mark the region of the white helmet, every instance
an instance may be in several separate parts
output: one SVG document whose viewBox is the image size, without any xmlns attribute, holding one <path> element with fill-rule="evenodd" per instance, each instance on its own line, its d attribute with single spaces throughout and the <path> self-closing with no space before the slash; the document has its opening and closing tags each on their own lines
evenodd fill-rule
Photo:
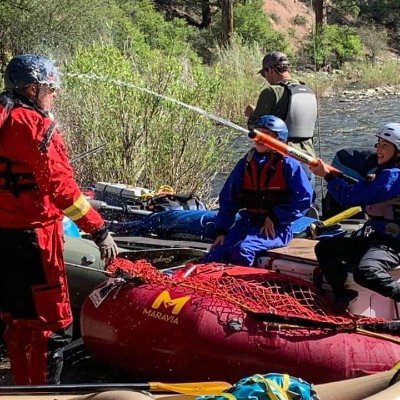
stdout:
<svg viewBox="0 0 400 400">
<path fill-rule="evenodd" d="M 382 126 L 384 127 L 379 128 L 377 133 L 376 136 L 385 140 L 395 145 L 398 151 L 400 151 L 400 123 L 389 123 Z"/>
</svg>

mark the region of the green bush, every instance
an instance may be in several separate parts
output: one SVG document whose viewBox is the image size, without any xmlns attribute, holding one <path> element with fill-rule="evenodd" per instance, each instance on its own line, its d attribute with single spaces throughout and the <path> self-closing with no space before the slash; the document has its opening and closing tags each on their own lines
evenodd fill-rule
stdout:
<svg viewBox="0 0 400 400">
<path fill-rule="evenodd" d="M 369 62 L 345 63 L 343 67 L 344 73 L 354 81 L 356 81 L 356 86 L 361 89 L 372 88 L 389 85 L 400 85 L 400 76 L 398 72 L 400 64 L 399 60 L 387 60 L 383 63 L 379 64 L 372 64 Z"/>
<path fill-rule="evenodd" d="M 230 158 L 221 157 L 229 143 L 230 134 L 219 134 L 212 121 L 182 106 L 138 89 L 144 87 L 158 93 L 207 110 L 214 110 L 220 79 L 206 75 L 200 65 L 191 63 L 189 59 L 164 56 L 162 52 L 152 50 L 141 65 L 132 64 L 115 46 L 95 45 L 78 49 L 73 59 L 66 67 L 64 90 L 60 99 L 59 109 L 64 129 L 67 133 L 67 141 L 74 154 L 79 154 L 102 143 L 107 145 L 104 151 L 83 160 L 75 166 L 82 185 L 101 180 L 119 182 L 156 188 L 162 184 L 169 184 L 181 192 L 194 192 L 206 198 L 209 194 L 211 181 L 218 172 L 225 168 Z"/>
<path fill-rule="evenodd" d="M 288 30 L 288 36 L 292 38 L 294 38 L 296 33 L 296 31 L 294 27 L 289 27 Z"/>
<path fill-rule="evenodd" d="M 129 13 L 134 26 L 141 31 L 145 38 L 146 43 L 152 48 L 162 50 L 166 53 L 179 56 L 183 54 L 190 57 L 194 56 L 195 54 L 190 45 L 196 34 L 194 28 L 188 26 L 184 20 L 180 19 L 174 19 L 171 21 L 167 21 L 162 13 L 158 12 L 155 8 L 153 1 L 149 0 L 138 0 L 133 2 Z"/>
<path fill-rule="evenodd" d="M 358 32 L 363 43 L 364 47 L 366 51 L 366 56 L 370 59 L 372 63 L 376 62 L 378 57 L 387 50 L 388 46 L 388 36 L 387 31 L 382 29 L 378 29 L 375 27 L 368 26 L 364 26 L 359 28 Z"/>
<path fill-rule="evenodd" d="M 0 1 L 0 24 L 2 33 L 0 43 L 0 59 L 4 63 L 5 54 L 13 55 L 26 52 L 40 52 L 59 59 L 64 58 L 79 44 L 90 43 L 95 40 L 107 40 L 111 34 L 106 21 L 112 21 L 118 8 L 112 0 L 95 0 L 89 1 L 73 0 L 65 1 L 43 0 L 30 0 L 28 1 Z"/>
<path fill-rule="evenodd" d="M 309 40 L 304 48 L 304 52 L 307 56 L 310 63 L 315 63 L 317 67 L 321 67 L 325 65 L 329 64 L 333 67 L 338 68 L 345 62 L 354 60 L 363 53 L 363 46 L 360 38 L 355 29 L 346 26 L 332 25 L 326 25 L 310 35 Z"/>
<path fill-rule="evenodd" d="M 284 35 L 273 30 L 267 16 L 262 9 L 263 5 L 263 1 L 259 0 L 250 0 L 243 3 L 237 4 L 234 8 L 235 32 L 243 39 L 244 43 L 249 45 L 257 43 L 265 49 L 272 49 L 279 48 L 284 49 L 288 47 L 288 43 Z"/>
<path fill-rule="evenodd" d="M 231 41 L 231 45 L 226 47 L 218 47 L 215 55 L 216 59 L 211 71 L 212 75 L 220 77 L 221 82 L 220 89 L 218 111 L 225 117 L 237 121 L 245 122 L 243 113 L 245 107 L 248 103 L 252 103 L 256 100 L 262 85 L 265 81 L 257 72 L 260 68 L 262 59 L 264 55 L 257 44 L 249 45 L 244 44 L 240 36 L 234 36 Z"/>
</svg>

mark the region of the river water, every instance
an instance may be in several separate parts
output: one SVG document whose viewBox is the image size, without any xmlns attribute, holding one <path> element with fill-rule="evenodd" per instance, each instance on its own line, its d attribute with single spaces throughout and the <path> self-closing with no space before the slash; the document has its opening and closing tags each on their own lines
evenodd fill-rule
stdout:
<svg viewBox="0 0 400 400">
<path fill-rule="evenodd" d="M 319 99 L 319 114 L 315 132 L 315 138 L 314 143 L 317 154 L 325 161 L 331 163 L 337 151 L 344 148 L 372 149 L 377 140 L 374 135 L 376 131 L 381 125 L 391 122 L 400 122 L 400 96 L 393 95 L 381 98 L 372 98 L 374 97 L 350 99 L 352 98 L 336 98 L 332 97 Z M 239 135 L 233 142 L 234 151 L 237 153 L 237 159 L 250 148 L 251 142 L 243 135 Z M 217 196 L 227 175 L 221 173 L 214 182 L 213 188 L 212 197 Z M 316 183 L 317 199 L 317 204 L 319 204 L 321 198 L 325 192 L 325 184 L 318 178 Z"/>
</svg>

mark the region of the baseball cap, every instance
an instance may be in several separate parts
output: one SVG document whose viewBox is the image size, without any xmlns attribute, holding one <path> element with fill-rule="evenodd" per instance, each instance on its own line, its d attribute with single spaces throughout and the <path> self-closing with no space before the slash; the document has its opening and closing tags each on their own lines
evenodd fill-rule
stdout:
<svg viewBox="0 0 400 400">
<path fill-rule="evenodd" d="M 264 56 L 262 63 L 262 69 L 257 72 L 260 73 L 265 69 L 268 68 L 271 68 L 279 66 L 290 66 L 290 63 L 287 57 L 284 53 L 273 51 L 275 52 L 271 52 Z"/>
</svg>

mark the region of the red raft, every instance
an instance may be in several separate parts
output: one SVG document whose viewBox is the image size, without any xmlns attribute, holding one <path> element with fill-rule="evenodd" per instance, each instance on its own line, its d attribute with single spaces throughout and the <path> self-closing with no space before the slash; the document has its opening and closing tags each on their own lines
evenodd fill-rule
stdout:
<svg viewBox="0 0 400 400">
<path fill-rule="evenodd" d="M 108 364 L 129 371 L 134 378 L 149 380 L 178 381 L 221 380 L 232 382 L 255 373 L 279 372 L 301 377 L 315 384 L 355 377 L 391 369 L 400 359 L 400 337 L 376 332 L 377 327 L 386 325 L 384 320 L 360 318 L 350 314 L 338 316 L 331 313 L 329 304 L 314 287 L 303 280 L 266 270 L 213 264 L 190 266 L 172 277 L 162 274 L 143 260 L 135 263 L 118 259 L 112 265 L 113 269 L 122 268 L 132 276 L 127 282 L 100 288 L 84 302 L 81 314 L 81 329 L 84 343 L 93 356 Z"/>
</svg>

